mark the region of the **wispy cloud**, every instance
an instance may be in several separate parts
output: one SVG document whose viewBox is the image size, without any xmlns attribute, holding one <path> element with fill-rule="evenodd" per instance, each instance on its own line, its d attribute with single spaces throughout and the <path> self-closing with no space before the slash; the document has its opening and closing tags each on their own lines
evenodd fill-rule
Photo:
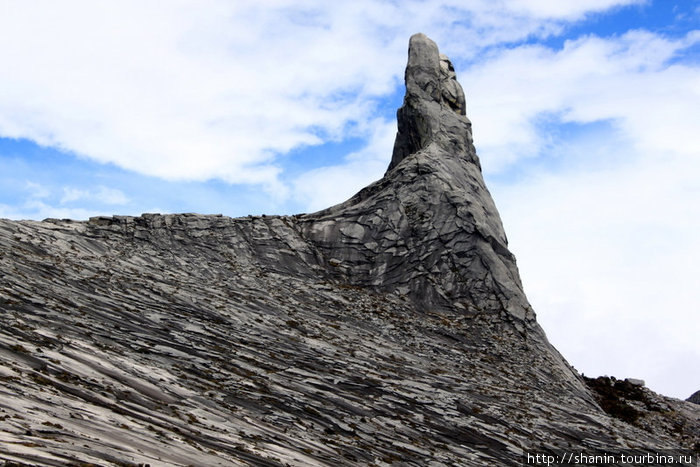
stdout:
<svg viewBox="0 0 700 467">
<path fill-rule="evenodd" d="M 60 200 L 60 204 L 64 204 L 69 203 L 83 199 L 88 197 L 88 192 L 84 190 L 79 189 L 72 187 L 64 187 L 63 191 L 63 195 Z"/>
<path fill-rule="evenodd" d="M 700 383 L 697 375 L 679 374 L 680 361 L 700 358 L 692 327 L 678 324 L 697 322 L 694 311 L 696 266 L 700 260 L 700 213 L 697 182 L 700 177 L 700 137 L 697 132 L 700 103 L 700 69 L 696 63 L 679 63 L 673 58 L 698 42 L 696 32 L 676 40 L 643 31 L 634 31 L 607 39 L 589 35 L 566 43 L 560 51 L 540 46 L 526 46 L 501 51 L 488 61 L 463 73 L 463 80 L 473 96 L 468 103 L 481 156 L 521 269 L 527 293 L 554 343 L 580 369 L 592 375 L 604 368 L 611 374 L 644 377 L 656 390 L 681 395 L 680 387 L 690 394 Z M 517 177 L 503 176 L 517 167 Z M 556 134 L 566 124 L 566 137 Z"/>
<path fill-rule="evenodd" d="M 495 3 L 500 3 L 509 10 L 524 15 L 542 19 L 549 18 L 556 18 L 571 21 L 579 19 L 588 14 L 609 9 L 613 7 L 636 4 L 643 4 L 648 2 L 645 0 L 628 0 L 624 1 L 610 0 L 590 0 L 583 2 L 576 0 L 561 0 L 554 2 L 546 0 L 531 0 L 524 2 L 521 0 L 505 0 Z"/>
<path fill-rule="evenodd" d="M 121 190 L 100 185 L 92 187 L 80 188 L 73 186 L 67 186 L 57 187 L 36 182 L 26 179 L 23 192 L 17 195 L 17 201 L 12 205 L 0 202 L 0 218 L 23 219 L 68 218 L 68 219 L 85 220 L 92 216 L 98 215 L 111 214 L 115 207 L 122 207 L 131 201 Z"/>
<path fill-rule="evenodd" d="M 41 199 L 46 198 L 50 196 L 50 190 L 42 184 L 27 180 L 25 183 L 25 190 L 26 191 L 29 199 Z"/>
<path fill-rule="evenodd" d="M 566 123 L 585 123 L 610 120 L 636 144 L 651 154 L 655 150 L 671 149 L 688 154 L 697 154 L 700 149 L 700 136 L 697 131 L 697 111 L 700 95 L 697 83 L 700 72 L 697 67 L 668 62 L 678 53 L 698 42 L 698 35 L 693 33 L 680 40 L 671 40 L 645 31 L 632 31 L 618 38 L 602 38 L 590 36 L 567 42 L 562 50 L 555 51 L 543 46 L 526 46 L 504 50 L 490 60 L 463 72 L 461 76 L 469 90 L 468 107 L 471 118 L 475 121 L 474 134 L 487 170 L 498 171 L 508 167 L 521 157 L 536 156 L 548 142 L 547 135 L 538 130 L 538 116 L 547 113 Z"/>
<path fill-rule="evenodd" d="M 686 398 L 700 383 L 698 375 L 687 370 L 679 372 L 682 363 L 700 358 L 695 328 L 697 292 L 697 265 L 700 260 L 700 245 L 696 233 L 700 228 L 697 181 L 700 176 L 699 166 L 674 155 L 649 160 L 613 136 L 602 148 L 597 141 L 580 142 L 573 157 L 605 158 L 611 143 L 617 142 L 628 163 L 603 166 L 596 169 L 559 172 L 532 171 L 516 184 L 492 184 L 513 250 L 516 255 L 527 293 L 553 343 L 581 370 L 590 375 L 602 373 L 643 377 L 654 389 Z"/>
<path fill-rule="evenodd" d="M 0 218 L 17 219 L 36 219 L 40 220 L 48 218 L 69 219 L 75 219 L 86 220 L 90 217 L 106 213 L 96 210 L 88 209 L 81 207 L 69 207 L 53 205 L 38 199 L 29 199 L 18 205 L 14 205 L 0 204 Z"/>
<path fill-rule="evenodd" d="M 68 186 L 63 188 L 63 195 L 60 200 L 60 204 L 64 204 L 73 203 L 77 201 L 86 202 L 94 202 L 106 205 L 123 205 L 129 202 L 128 197 L 120 190 L 103 186 L 99 186 L 93 190 L 87 190 Z"/>
<path fill-rule="evenodd" d="M 627 0 L 587 2 L 585 9 L 580 2 L 556 2 L 557 8 L 536 1 L 523 8 L 522 2 L 473 2 L 466 8 L 459 1 L 357 2 L 230 2 L 213 0 L 172 4 L 131 1 L 97 2 L 75 1 L 4 4 L 0 22 L 0 59 L 8 71 L 0 76 L 0 136 L 22 137 L 145 174 L 172 179 L 203 180 L 216 177 L 230 182 L 262 183 L 278 193 L 280 170 L 274 156 L 299 146 L 342 137 L 349 124 L 371 120 L 376 98 L 392 91 L 401 79 L 407 36 L 419 30 L 430 33 L 448 48 L 462 32 L 461 41 L 484 47 L 506 41 L 520 40 L 564 19 L 577 18 L 588 12 L 631 3 Z M 478 41 L 472 41 L 470 31 L 478 32 Z"/>
<path fill-rule="evenodd" d="M 365 147 L 359 151 L 347 155 L 341 163 L 335 165 L 315 168 L 302 174 L 293 181 L 293 188 L 297 201 L 303 206 L 306 211 L 316 211 L 344 201 L 356 193 L 359 187 L 363 187 L 381 178 L 386 170 L 390 158 L 396 131 L 396 125 L 394 121 L 388 122 L 381 119 L 376 119 L 368 123 L 371 133 L 369 141 Z"/>
</svg>

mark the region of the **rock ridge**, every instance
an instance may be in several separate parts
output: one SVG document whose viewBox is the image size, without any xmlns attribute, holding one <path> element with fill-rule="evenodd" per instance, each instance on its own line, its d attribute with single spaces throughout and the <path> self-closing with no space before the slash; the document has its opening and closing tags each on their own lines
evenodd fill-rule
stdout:
<svg viewBox="0 0 700 467">
<path fill-rule="evenodd" d="M 95 217 L 86 222 L 52 219 L 41 222 L 0 220 L 0 460 L 25 465 L 97 464 L 326 466 L 331 465 L 521 465 L 525 450 L 549 453 L 573 449 L 598 450 L 692 448 L 698 441 L 698 405 L 654 395 L 645 388 L 615 388 L 606 380 L 595 394 L 549 343 L 528 302 L 496 208 L 485 185 L 474 146 L 463 93 L 450 62 L 424 34 L 410 38 L 404 103 L 397 113 L 399 124 L 391 165 L 383 177 L 343 203 L 318 212 L 293 216 L 253 216 L 235 219 L 219 215 L 183 214 Z M 621 421 L 601 409 L 602 393 L 618 407 L 634 407 L 634 421 Z"/>
</svg>

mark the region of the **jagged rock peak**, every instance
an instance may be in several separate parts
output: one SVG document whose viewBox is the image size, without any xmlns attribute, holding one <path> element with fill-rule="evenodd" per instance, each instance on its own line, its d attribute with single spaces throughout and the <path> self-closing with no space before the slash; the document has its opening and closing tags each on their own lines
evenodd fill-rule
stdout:
<svg viewBox="0 0 700 467">
<path fill-rule="evenodd" d="M 388 174 L 345 202 L 316 213 L 291 216 L 253 216 L 235 219 L 218 215 L 182 214 L 94 217 L 87 221 L 0 221 L 0 465 L 243 465 L 260 466 L 411 465 L 522 465 L 524 452 L 613 451 L 640 447 L 669 450 L 697 446 L 700 405 L 655 396 L 646 388 L 606 377 L 584 382 L 547 341 L 528 303 L 494 203 L 484 183 L 471 140 L 460 89 L 433 42 L 420 34 L 411 39 L 406 99 L 400 112 L 397 146 L 405 152 Z M 605 395 L 608 413 L 636 417 L 634 425 L 610 418 L 598 405 Z"/>
<path fill-rule="evenodd" d="M 405 73 L 406 92 L 403 105 L 397 112 L 398 130 L 389 171 L 407 157 L 434 143 L 454 154 L 473 154 L 471 142 L 471 124 L 466 115 L 465 97 L 461 85 L 457 82 L 454 68 L 448 57 L 440 53 L 435 42 L 421 32 L 412 36 L 409 41 L 408 62 Z M 470 158 L 474 163 L 476 158 Z"/>
</svg>

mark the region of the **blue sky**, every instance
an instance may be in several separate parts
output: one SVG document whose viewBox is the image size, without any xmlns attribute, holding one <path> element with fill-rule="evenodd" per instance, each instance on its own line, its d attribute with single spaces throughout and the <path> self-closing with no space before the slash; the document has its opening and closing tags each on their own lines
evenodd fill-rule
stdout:
<svg viewBox="0 0 700 467">
<path fill-rule="evenodd" d="M 0 217 L 37 220 L 49 217 L 84 219 L 93 215 L 156 212 L 220 213 L 231 216 L 309 212 L 340 202 L 383 174 L 390 159 L 395 130 L 395 112 L 403 96 L 403 72 L 409 35 L 421 31 L 433 38 L 454 63 L 467 97 L 467 108 L 487 183 L 499 208 L 529 296 L 550 339 L 576 368 L 590 375 L 604 374 L 644 378 L 653 389 L 682 398 L 700 388 L 700 371 L 688 371 L 700 358 L 698 305 L 700 199 L 700 2 L 687 0 L 559 0 L 386 1 L 322 2 L 271 1 L 81 2 L 0 2 Z"/>
</svg>

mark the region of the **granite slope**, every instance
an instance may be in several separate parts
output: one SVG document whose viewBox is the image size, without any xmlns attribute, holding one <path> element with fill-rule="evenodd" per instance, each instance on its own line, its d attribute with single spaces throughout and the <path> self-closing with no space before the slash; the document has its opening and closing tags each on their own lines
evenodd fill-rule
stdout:
<svg viewBox="0 0 700 467">
<path fill-rule="evenodd" d="M 390 165 L 385 176 L 344 203 L 313 214 L 233 218 L 192 214 L 97 217 L 85 222 L 52 219 L 41 222 L 0 220 L 0 460 L 31 465 L 437 465 L 519 465 L 526 449 L 544 453 L 562 449 L 681 448 L 697 444 L 698 406 L 656 395 L 657 405 L 640 407 L 636 423 L 619 420 L 602 410 L 600 399 L 547 341 L 525 296 L 498 213 L 483 180 L 466 113 L 465 97 L 451 64 L 430 39 L 420 33 L 410 39 L 404 104 L 398 112 L 398 133 Z"/>
</svg>

